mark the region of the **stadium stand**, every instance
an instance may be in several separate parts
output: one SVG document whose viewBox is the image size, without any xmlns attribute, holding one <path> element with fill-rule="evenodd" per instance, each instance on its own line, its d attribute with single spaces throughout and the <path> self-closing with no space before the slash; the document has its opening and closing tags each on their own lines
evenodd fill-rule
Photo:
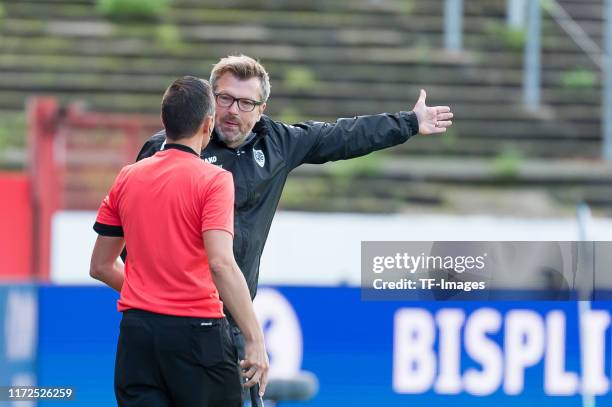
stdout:
<svg viewBox="0 0 612 407">
<path fill-rule="evenodd" d="M 22 114 L 26 97 L 43 93 L 57 96 L 62 103 L 82 99 L 92 111 L 157 114 L 160 93 L 171 79 L 182 74 L 206 75 L 217 58 L 236 52 L 258 57 L 271 72 L 272 94 L 267 113 L 277 119 L 290 122 L 306 119 L 331 120 L 340 117 L 412 108 L 420 87 L 427 88 L 429 104 L 451 104 L 456 116 L 454 128 L 443 137 L 420 137 L 389 151 L 338 164 L 299 168 L 288 186 L 281 205 L 289 209 L 389 212 L 421 211 L 490 212 L 547 216 L 569 213 L 577 202 L 586 201 L 595 209 L 610 211 L 612 202 L 610 167 L 599 160 L 601 144 L 600 71 L 548 14 L 544 12 L 543 49 L 543 108 L 532 113 L 521 105 L 523 35 L 506 28 L 504 0 L 471 0 L 465 3 L 464 52 L 454 55 L 443 50 L 443 1 L 418 0 L 299 1 L 253 0 L 175 0 L 170 10 L 157 22 L 112 21 L 96 13 L 94 0 L 4 1 L 4 16 L 0 21 L 0 121 L 9 122 Z M 603 0 L 561 1 L 560 5 L 601 45 Z M 77 155 L 67 159 L 81 162 L 89 160 Z"/>
</svg>

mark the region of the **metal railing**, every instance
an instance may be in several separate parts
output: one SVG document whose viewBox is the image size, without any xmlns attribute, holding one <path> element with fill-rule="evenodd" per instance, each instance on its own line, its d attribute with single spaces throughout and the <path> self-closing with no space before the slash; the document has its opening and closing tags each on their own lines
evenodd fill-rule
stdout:
<svg viewBox="0 0 612 407">
<path fill-rule="evenodd" d="M 528 109 L 534 111 L 540 108 L 541 102 L 541 47 L 542 25 L 541 7 L 538 1 L 529 1 L 527 12 L 527 39 L 524 50 L 523 73 L 523 102 Z"/>
<path fill-rule="evenodd" d="M 463 0 L 446 0 L 444 10 L 444 24 L 445 29 L 444 36 L 445 47 L 447 51 L 456 53 L 461 51 L 463 46 Z"/>
<path fill-rule="evenodd" d="M 534 111 L 540 110 L 541 104 L 541 72 L 542 10 L 544 9 L 603 73 L 602 112 L 602 158 L 608 161 L 612 161 L 612 0 L 605 0 L 605 11 L 604 18 L 605 24 L 604 47 L 603 51 L 598 45 L 556 0 L 506 0 L 507 25 L 512 29 L 526 29 L 526 41 L 524 49 L 523 74 L 523 102 L 527 109 Z M 456 53 L 461 51 L 463 42 L 462 34 L 463 26 L 463 0 L 445 0 L 444 15 L 445 22 L 444 33 L 445 48 L 450 52 Z"/>
</svg>

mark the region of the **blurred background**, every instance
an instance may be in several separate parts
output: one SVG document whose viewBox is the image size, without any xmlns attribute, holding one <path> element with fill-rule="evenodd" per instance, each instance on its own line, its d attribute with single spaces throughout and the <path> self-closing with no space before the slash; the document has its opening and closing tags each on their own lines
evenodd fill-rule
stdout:
<svg viewBox="0 0 612 407">
<path fill-rule="evenodd" d="M 203 0 L 1 0 L 0 5 L 0 221 L 0 312 L 0 385 L 27 384 L 75 386 L 78 405 L 113 405 L 112 371 L 119 316 L 115 308 L 116 294 L 89 279 L 88 265 L 95 234 L 91 228 L 97 208 L 121 166 L 133 162 L 143 141 L 162 127 L 158 117 L 162 92 L 177 76 L 192 75 L 207 78 L 214 63 L 226 55 L 246 54 L 259 60 L 270 73 L 272 90 L 266 113 L 276 120 L 290 123 L 412 109 L 421 88 L 428 90 L 427 105 L 450 105 L 455 115 L 453 127 L 443 136 L 414 137 L 402 145 L 350 161 L 298 167 L 288 179 L 262 261 L 258 312 L 267 336 L 273 369 L 278 377 L 290 377 L 307 370 L 318 377 L 319 393 L 301 405 L 433 405 L 459 401 L 477 405 L 514 405 L 519 401 L 558 406 L 606 404 L 611 374 L 612 346 L 607 324 L 598 351 L 599 370 L 586 370 L 581 316 L 596 312 L 573 303 L 409 303 L 360 301 L 361 241 L 505 241 L 610 240 L 612 205 L 612 97 L 607 97 L 609 58 L 608 0 Z M 487 338 L 505 359 L 506 317 L 518 309 L 531 310 L 536 322 L 525 329 L 525 337 L 546 338 L 552 332 L 547 317 L 554 310 L 565 316 L 563 351 L 548 357 L 548 341 L 525 366 L 524 387 L 514 394 L 506 376 L 482 368 L 483 375 L 498 383 L 485 392 L 466 385 L 465 372 L 479 363 L 464 335 L 470 316 L 491 308 L 502 322 Z M 415 337 L 432 331 L 430 369 L 404 356 L 397 316 L 412 309 Z M 455 348 L 437 315 L 448 307 L 462 312 Z M 556 388 L 544 358 L 555 358 L 576 380 L 561 380 Z M 401 386 L 402 378 L 425 384 L 420 387 Z M 609 318 L 609 306 L 605 302 L 598 311 Z M 612 272 L 600 277 L 612 287 Z M 572 270 L 558 270 L 570 282 Z"/>
</svg>

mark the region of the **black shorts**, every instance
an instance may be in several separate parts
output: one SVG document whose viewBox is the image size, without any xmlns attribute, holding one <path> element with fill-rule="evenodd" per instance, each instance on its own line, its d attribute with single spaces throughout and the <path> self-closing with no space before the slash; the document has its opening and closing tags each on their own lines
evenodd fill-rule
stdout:
<svg viewBox="0 0 612 407">
<path fill-rule="evenodd" d="M 236 350 L 230 335 L 229 325 L 226 319 L 193 318 L 162 315 L 139 310 L 129 310 L 124 312 L 120 328 L 115 367 L 115 394 L 119 407 L 210 407 L 214 406 L 227 407 L 238 407 L 242 405 L 241 394 L 242 389 Z"/>
</svg>

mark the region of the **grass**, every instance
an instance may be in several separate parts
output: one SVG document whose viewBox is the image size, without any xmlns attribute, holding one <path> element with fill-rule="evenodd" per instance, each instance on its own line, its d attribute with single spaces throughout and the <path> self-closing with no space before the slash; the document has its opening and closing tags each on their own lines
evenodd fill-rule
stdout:
<svg viewBox="0 0 612 407">
<path fill-rule="evenodd" d="M 493 174 L 501 180 L 510 180 L 516 178 L 520 171 L 524 158 L 520 151 L 512 149 L 508 149 L 500 152 L 493 160 L 491 164 L 491 170 Z"/>
<path fill-rule="evenodd" d="M 422 38 L 417 41 L 414 47 L 415 52 L 417 56 L 418 62 L 420 64 L 427 65 L 431 63 L 433 52 L 431 45 L 426 39 Z"/>
<path fill-rule="evenodd" d="M 396 4 L 397 9 L 400 14 L 404 16 L 409 16 L 413 14 L 415 7 L 415 1 L 413 0 L 402 0 Z"/>
<path fill-rule="evenodd" d="M 27 129 L 25 113 L 15 113 L 13 114 L 2 114 L 0 117 L 0 169 L 5 170 L 23 170 L 26 164 L 21 157 L 26 148 L 26 137 Z"/>
<path fill-rule="evenodd" d="M 588 70 L 582 69 L 577 69 L 579 70 L 568 71 L 561 74 L 560 82 L 563 87 L 571 89 L 590 89 L 594 88 L 597 83 L 597 75 L 593 72 Z"/>
<path fill-rule="evenodd" d="M 156 37 L 159 44 L 166 49 L 172 50 L 185 47 L 179 29 L 175 25 L 169 24 L 164 24 L 156 27 Z"/>
<path fill-rule="evenodd" d="M 318 179 L 313 179 L 307 180 L 294 178 L 289 180 L 286 184 L 283 191 L 281 199 L 281 206 L 288 208 L 298 208 L 309 203 L 320 201 L 322 197 L 329 196 L 329 189 L 324 180 Z"/>
<path fill-rule="evenodd" d="M 486 32 L 495 39 L 503 44 L 508 49 L 516 51 L 523 49 L 526 39 L 526 32 L 522 29 L 518 29 L 510 28 L 504 23 L 496 21 L 488 21 L 485 27 Z"/>
<path fill-rule="evenodd" d="M 292 90 L 306 90 L 318 86 L 317 80 L 313 71 L 305 67 L 293 67 L 286 70 L 284 74 L 284 80 L 283 82 L 285 87 Z"/>
<path fill-rule="evenodd" d="M 163 16 L 168 10 L 170 5 L 170 0 L 97 0 L 96 9 L 104 16 L 113 20 L 131 20 L 152 21 L 157 20 Z"/>
<path fill-rule="evenodd" d="M 282 108 L 277 117 L 279 121 L 290 124 L 297 123 L 303 120 L 303 115 L 298 111 L 295 108 L 289 107 Z"/>
<path fill-rule="evenodd" d="M 441 143 L 447 147 L 452 147 L 456 145 L 457 145 L 459 137 L 457 132 L 455 128 L 453 127 L 449 127 L 451 128 L 447 128 L 446 132 L 441 135 Z"/>
<path fill-rule="evenodd" d="M 4 150 L 8 148 L 25 148 L 26 132 L 26 123 L 25 114 L 21 113 L 15 113 L 17 114 L 3 115 L 0 118 L 2 123 L 0 126 L 0 150 Z"/>
<path fill-rule="evenodd" d="M 333 163 L 326 168 L 326 172 L 331 176 L 336 190 L 344 191 L 348 189 L 354 180 L 360 177 L 376 175 L 380 172 L 381 167 L 385 153 L 384 151 L 378 151 L 362 157 L 339 161 Z"/>
</svg>

